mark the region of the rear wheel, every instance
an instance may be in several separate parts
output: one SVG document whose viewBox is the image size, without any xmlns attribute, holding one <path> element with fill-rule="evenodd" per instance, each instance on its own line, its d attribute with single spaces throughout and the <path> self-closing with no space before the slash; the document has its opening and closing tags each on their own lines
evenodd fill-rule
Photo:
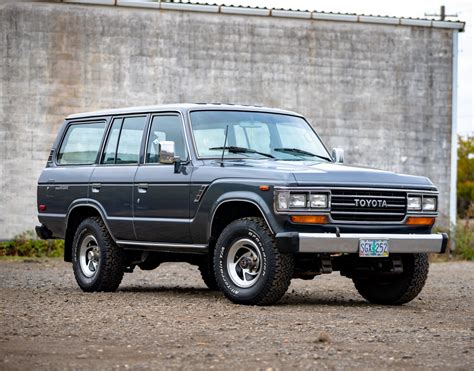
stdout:
<svg viewBox="0 0 474 371">
<path fill-rule="evenodd" d="M 123 251 L 114 243 L 103 222 L 99 217 L 92 217 L 86 219 L 80 223 L 75 233 L 72 249 L 72 261 L 74 274 L 77 282 L 83 291 L 89 292 L 104 291 L 115 291 L 118 287 L 123 277 L 124 271 L 124 258 Z"/>
<path fill-rule="evenodd" d="M 292 277 L 294 268 L 293 254 L 280 253 L 276 247 L 275 239 L 263 219 L 254 217 L 239 219 L 229 224 L 222 232 L 216 244 L 214 255 L 214 269 L 217 283 L 227 298 L 236 303 L 251 305 L 267 305 L 275 303 L 286 293 Z"/>
<path fill-rule="evenodd" d="M 421 291 L 425 284 L 428 275 L 429 267 L 428 258 L 427 254 L 403 254 L 402 258 L 403 272 L 399 274 L 389 275 L 372 276 L 364 279 L 358 278 L 353 279 L 354 284 L 360 295 L 370 302 L 378 304 L 397 305 L 406 303 L 414 299 Z"/>
<path fill-rule="evenodd" d="M 213 291 L 219 290 L 219 286 L 218 286 L 214 273 L 212 263 L 212 259 L 209 263 L 209 261 L 202 262 L 198 267 L 201 274 L 201 276 L 204 282 L 209 289 Z"/>
</svg>

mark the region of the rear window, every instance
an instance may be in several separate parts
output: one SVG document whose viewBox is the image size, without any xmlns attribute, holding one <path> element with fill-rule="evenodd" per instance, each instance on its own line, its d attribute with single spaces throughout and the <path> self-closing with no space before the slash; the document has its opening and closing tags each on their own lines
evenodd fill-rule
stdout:
<svg viewBox="0 0 474 371">
<path fill-rule="evenodd" d="M 95 163 L 105 129 L 105 122 L 91 122 L 87 123 L 83 123 L 71 124 L 68 128 L 58 153 L 57 158 L 57 163 L 64 165 L 86 165 Z"/>
</svg>

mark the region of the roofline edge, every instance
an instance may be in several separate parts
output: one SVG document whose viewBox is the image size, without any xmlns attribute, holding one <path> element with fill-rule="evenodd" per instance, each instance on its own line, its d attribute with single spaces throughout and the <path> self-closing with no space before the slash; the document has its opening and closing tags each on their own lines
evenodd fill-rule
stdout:
<svg viewBox="0 0 474 371">
<path fill-rule="evenodd" d="M 250 105 L 211 103 L 176 103 L 174 104 L 151 105 L 145 106 L 138 106 L 122 107 L 107 109 L 102 109 L 94 111 L 73 113 L 65 117 L 65 120 L 78 120 L 97 117 L 146 113 L 172 111 L 210 110 L 219 110 L 230 111 L 234 110 L 239 111 L 244 111 L 267 112 L 292 115 L 303 117 L 301 113 L 285 109 L 272 107 Z"/>
<path fill-rule="evenodd" d="M 128 7 L 147 9 L 157 9 L 206 13 L 219 13 L 233 15 L 242 15 L 298 19 L 303 19 L 358 23 L 363 23 L 406 26 L 413 27 L 421 27 L 438 28 L 456 30 L 463 32 L 465 28 L 465 22 L 461 21 L 446 21 L 417 18 L 412 18 L 381 16 L 337 13 L 330 13 L 315 11 L 307 11 L 266 8 L 235 6 L 201 3 L 164 2 L 158 1 L 153 2 L 144 0 L 62 0 L 63 3 L 73 3 L 89 5 L 100 5 Z"/>
</svg>

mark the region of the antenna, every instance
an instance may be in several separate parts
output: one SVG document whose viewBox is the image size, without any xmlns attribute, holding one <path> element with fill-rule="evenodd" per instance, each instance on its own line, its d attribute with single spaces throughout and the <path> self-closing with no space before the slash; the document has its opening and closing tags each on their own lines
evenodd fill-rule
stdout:
<svg viewBox="0 0 474 371">
<path fill-rule="evenodd" d="M 458 17 L 458 15 L 456 14 L 446 14 L 446 9 L 444 5 L 443 4 L 440 8 L 440 14 L 433 14 L 425 13 L 425 16 L 440 17 L 440 19 L 441 21 L 445 21 L 447 17 Z"/>
<path fill-rule="evenodd" d="M 226 147 L 227 140 L 228 134 L 229 125 L 226 126 L 225 137 L 224 144 L 222 148 L 221 163 L 221 167 L 224 167 L 224 155 Z"/>
</svg>

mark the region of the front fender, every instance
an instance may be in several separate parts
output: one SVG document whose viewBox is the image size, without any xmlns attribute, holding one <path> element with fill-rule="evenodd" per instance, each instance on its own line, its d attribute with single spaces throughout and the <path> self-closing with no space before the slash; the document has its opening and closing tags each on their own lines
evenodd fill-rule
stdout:
<svg viewBox="0 0 474 371">
<path fill-rule="evenodd" d="M 270 208 L 267 203 L 262 197 L 255 193 L 250 191 L 233 191 L 221 195 L 213 204 L 209 213 L 208 218 L 209 222 L 208 238 L 210 237 L 210 233 L 211 227 L 213 223 L 215 213 L 220 206 L 225 203 L 235 201 L 248 202 L 254 204 L 260 211 L 268 226 L 272 233 L 276 233 L 275 231 L 279 229 L 272 210 Z"/>
<path fill-rule="evenodd" d="M 262 191 L 258 189 L 259 184 L 254 184 L 251 182 L 240 182 L 238 183 L 217 183 L 212 184 L 206 192 L 196 213 L 193 217 L 190 227 L 193 243 L 208 243 L 210 239 L 212 225 L 216 212 L 220 206 L 228 202 L 237 201 L 250 203 L 254 206 L 257 207 L 272 233 L 276 234 L 281 231 L 281 227 L 277 220 L 273 211 L 273 187 L 267 191 Z"/>
</svg>

